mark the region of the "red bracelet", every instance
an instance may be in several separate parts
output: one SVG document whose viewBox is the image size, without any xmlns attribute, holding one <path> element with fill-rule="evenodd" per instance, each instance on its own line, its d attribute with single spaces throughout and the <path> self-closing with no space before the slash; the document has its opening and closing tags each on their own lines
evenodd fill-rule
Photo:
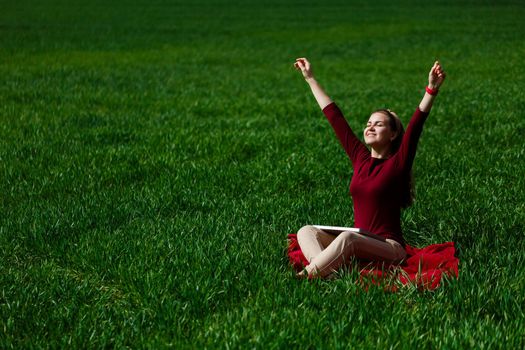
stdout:
<svg viewBox="0 0 525 350">
<path fill-rule="evenodd" d="M 432 89 L 427 86 L 426 89 L 425 87 L 427 93 L 431 95 L 436 96 L 438 94 L 439 90 L 437 89 Z"/>
</svg>

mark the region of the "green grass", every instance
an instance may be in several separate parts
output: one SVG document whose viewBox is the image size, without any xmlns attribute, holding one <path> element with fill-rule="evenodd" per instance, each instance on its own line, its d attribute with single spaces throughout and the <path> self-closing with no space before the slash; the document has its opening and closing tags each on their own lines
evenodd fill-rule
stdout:
<svg viewBox="0 0 525 350">
<path fill-rule="evenodd" d="M 227 1 L 77 2 L 49 1 L 4 2 L 0 16 L 0 348 L 113 347 L 152 348 L 349 348 L 521 348 L 525 346 L 524 190 L 525 78 L 525 6 L 520 2 L 435 1 L 430 5 L 410 1 L 334 2 L 325 5 L 295 1 L 246 1 L 233 5 Z M 402 214 L 406 241 L 417 246 L 453 240 L 460 248 L 460 277 L 429 293 L 407 288 L 393 295 L 374 287 L 364 293 L 352 271 L 331 282 L 295 280 L 285 254 L 286 235 L 310 223 L 348 225 L 352 223 L 351 201 L 347 192 L 352 169 L 329 126 L 292 63 L 300 55 L 311 59 L 318 79 L 343 110 L 349 121 L 359 132 L 372 110 L 386 106 L 398 112 L 405 124 L 421 98 L 431 63 L 438 57 L 449 74 L 423 132 L 414 168 L 417 198 L 415 205 Z"/>
</svg>

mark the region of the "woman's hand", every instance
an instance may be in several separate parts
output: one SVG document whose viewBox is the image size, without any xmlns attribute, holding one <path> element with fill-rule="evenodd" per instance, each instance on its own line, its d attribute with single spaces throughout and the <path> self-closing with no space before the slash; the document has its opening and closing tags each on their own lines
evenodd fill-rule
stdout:
<svg viewBox="0 0 525 350">
<path fill-rule="evenodd" d="M 321 109 L 324 109 L 328 105 L 332 103 L 332 101 L 328 95 L 324 91 L 322 88 L 314 78 L 313 73 L 309 61 L 305 58 L 297 58 L 295 64 L 294 62 L 294 67 L 298 70 L 300 70 L 307 83 L 308 83 L 311 89 L 313 94 Z"/>
<path fill-rule="evenodd" d="M 294 67 L 301 72 L 306 81 L 313 79 L 314 79 L 313 74 L 313 72 L 311 66 L 309 62 L 306 58 L 297 58 L 295 64 L 294 62 Z"/>
<path fill-rule="evenodd" d="M 430 112 L 431 107 L 439 89 L 443 82 L 446 76 L 446 74 L 443 70 L 439 62 L 436 61 L 431 69 L 429 73 L 428 88 L 436 91 L 434 92 L 430 91 L 427 89 L 425 94 L 423 98 L 420 103 L 419 108 L 422 112 Z"/>
<path fill-rule="evenodd" d="M 442 84 L 446 77 L 446 73 L 442 70 L 441 64 L 437 61 L 436 61 L 431 69 L 429 73 L 429 82 L 428 87 L 434 90 L 438 90 Z"/>
</svg>

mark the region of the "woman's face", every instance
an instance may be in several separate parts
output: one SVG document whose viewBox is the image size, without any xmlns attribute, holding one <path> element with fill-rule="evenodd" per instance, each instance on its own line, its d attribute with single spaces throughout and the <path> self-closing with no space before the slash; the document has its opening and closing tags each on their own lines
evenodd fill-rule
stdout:
<svg viewBox="0 0 525 350">
<path fill-rule="evenodd" d="M 364 139 L 366 144 L 374 147 L 374 146 L 382 148 L 383 147 L 389 145 L 396 135 L 396 133 L 391 130 L 388 116 L 383 113 L 378 112 L 371 115 L 364 130 Z"/>
</svg>

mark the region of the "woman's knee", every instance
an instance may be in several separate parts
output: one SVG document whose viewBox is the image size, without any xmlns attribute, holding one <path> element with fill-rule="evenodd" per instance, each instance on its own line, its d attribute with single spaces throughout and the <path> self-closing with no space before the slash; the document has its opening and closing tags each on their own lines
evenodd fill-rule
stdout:
<svg viewBox="0 0 525 350">
<path fill-rule="evenodd" d="M 399 243 L 393 240 L 387 238 L 387 242 L 391 244 L 395 253 L 395 258 L 391 259 L 395 262 L 400 262 L 406 259 L 407 254 L 405 248 Z"/>
<path fill-rule="evenodd" d="M 340 239 L 350 244 L 353 244 L 359 240 L 359 234 L 356 233 L 351 231 L 344 231 L 339 234 Z"/>
<path fill-rule="evenodd" d="M 358 247 L 359 246 L 358 241 L 359 243 L 359 236 L 357 233 L 349 231 L 344 231 L 340 233 L 336 239 L 340 242 L 341 249 L 344 249 L 344 254 L 347 255 L 353 255 Z"/>
<path fill-rule="evenodd" d="M 298 238 L 300 236 L 302 237 L 312 235 L 317 235 L 317 230 L 314 226 L 310 225 L 307 225 L 300 228 L 297 234 Z"/>
</svg>

